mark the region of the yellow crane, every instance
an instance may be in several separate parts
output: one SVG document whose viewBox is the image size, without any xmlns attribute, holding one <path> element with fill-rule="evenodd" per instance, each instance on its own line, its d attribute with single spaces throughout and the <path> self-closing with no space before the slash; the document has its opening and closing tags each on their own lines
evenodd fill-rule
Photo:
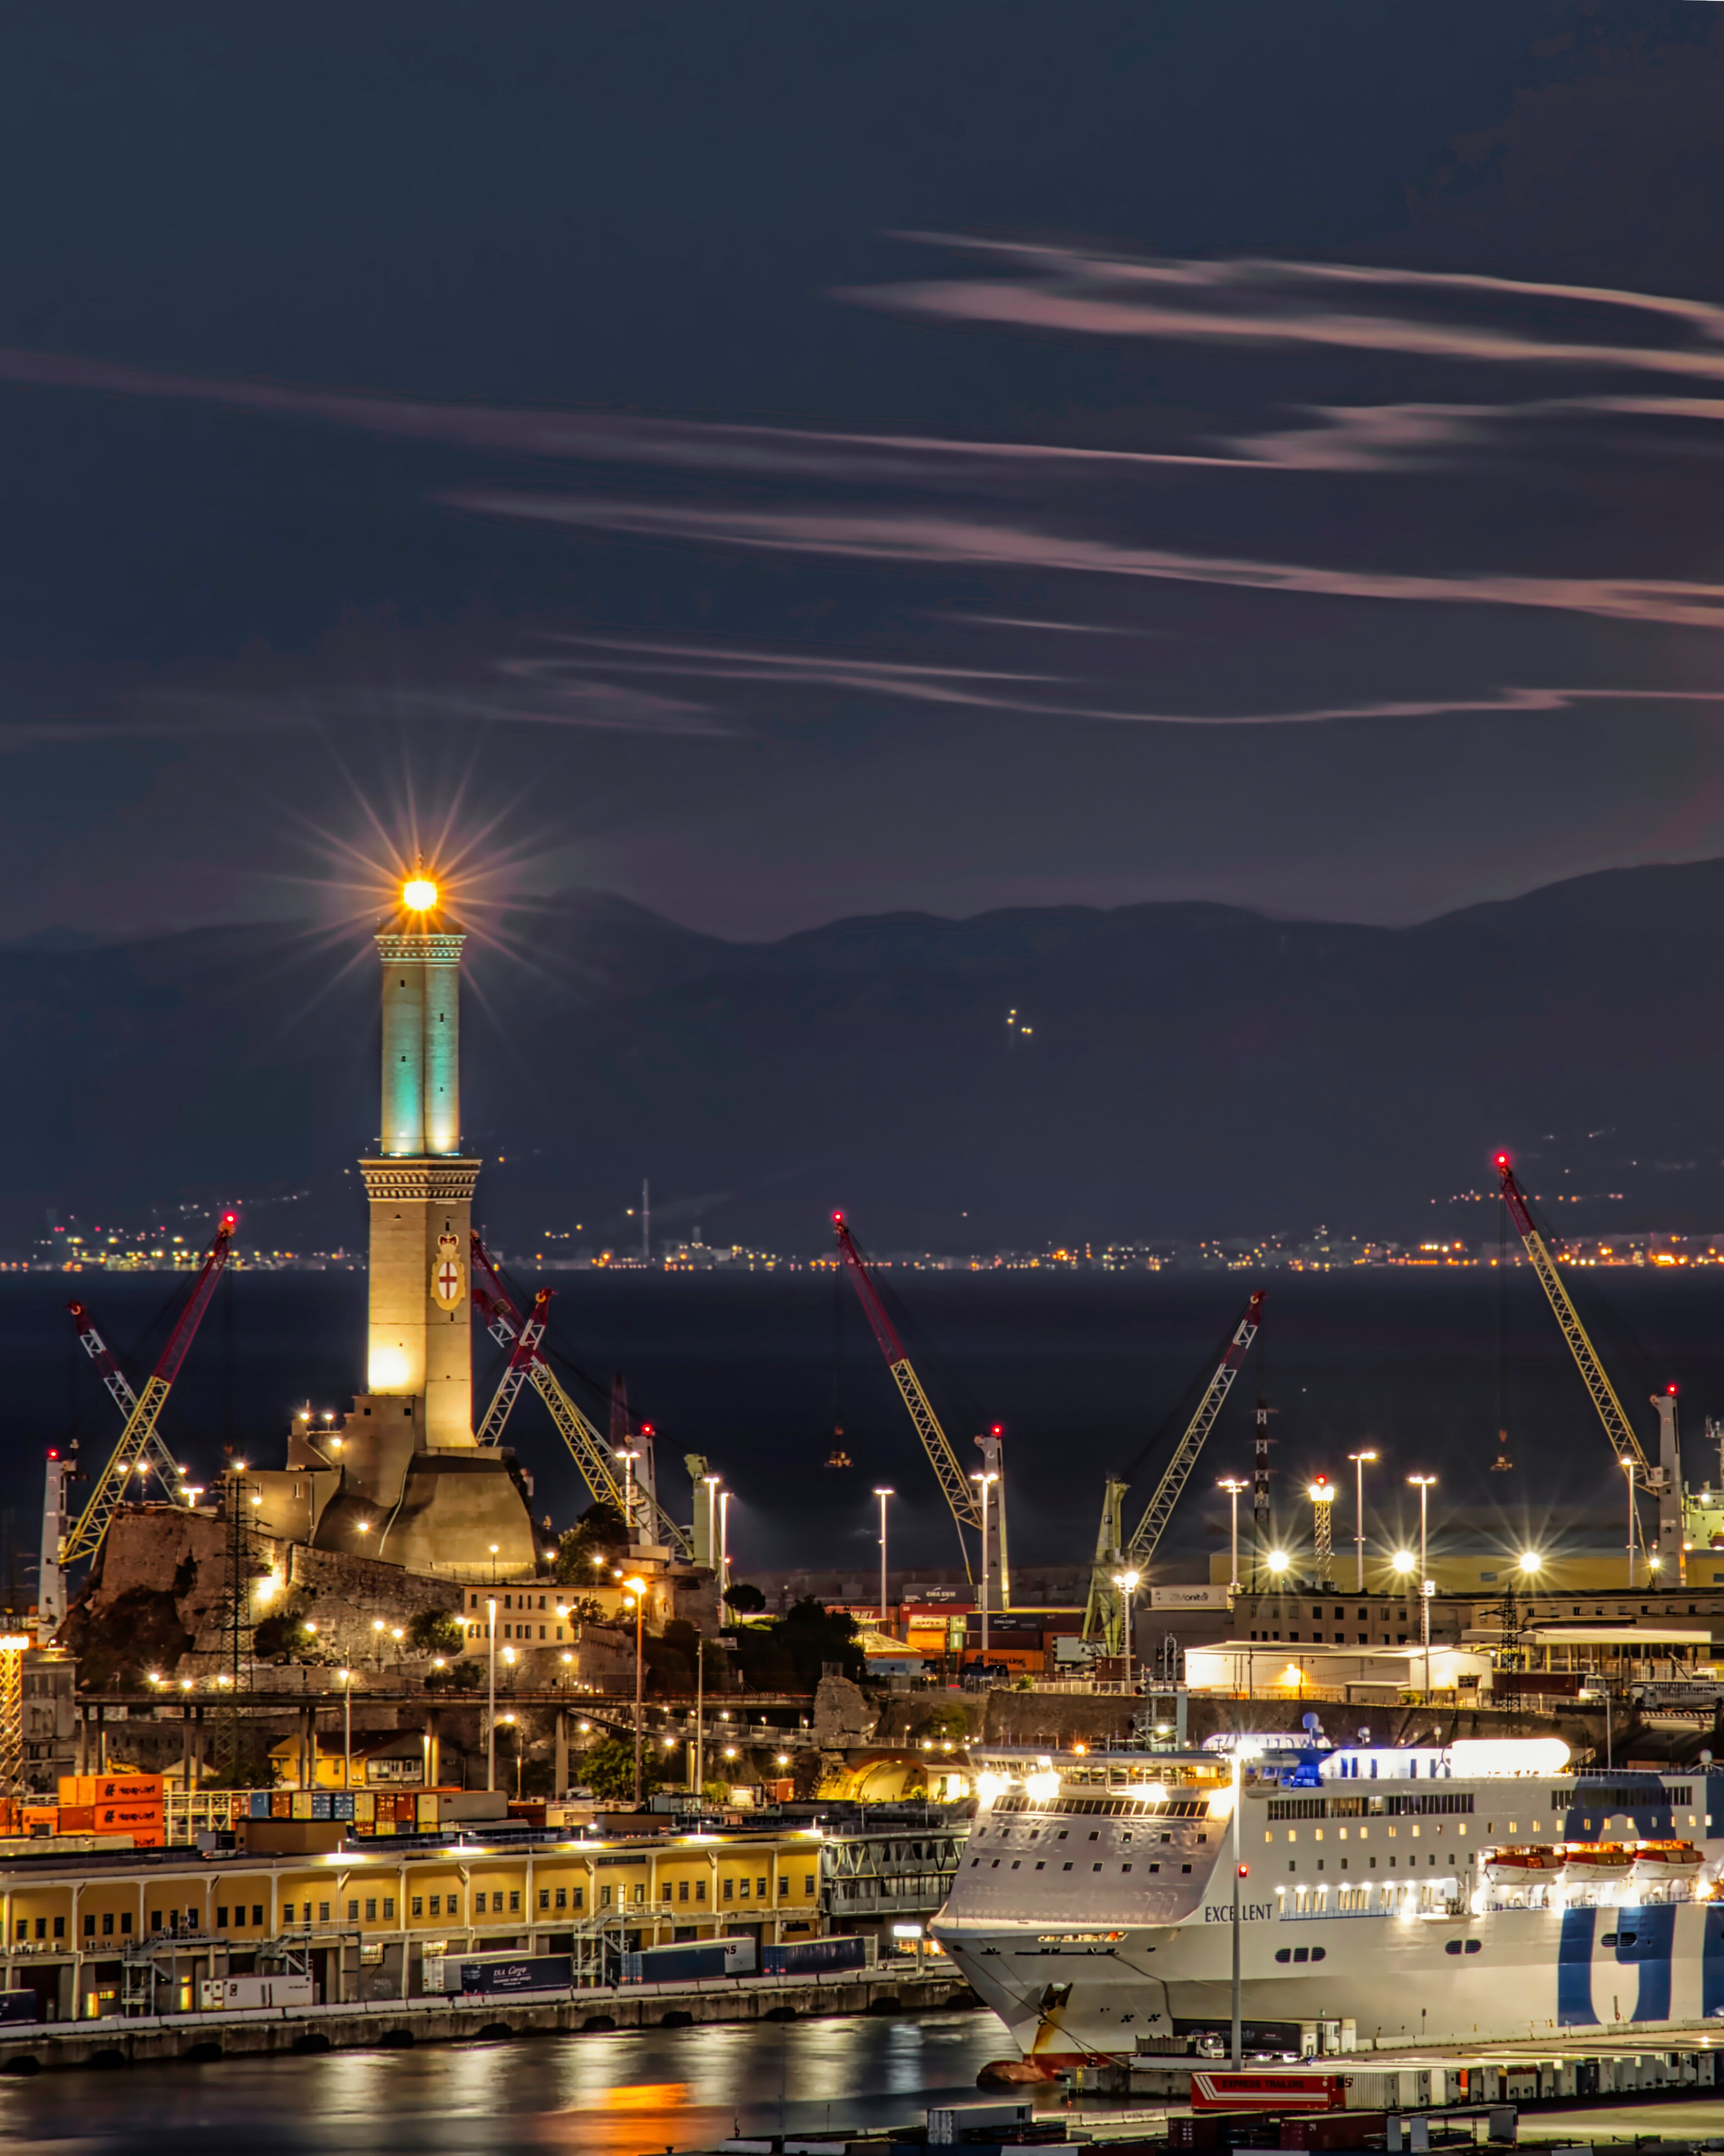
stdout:
<svg viewBox="0 0 1724 2156">
<path fill-rule="evenodd" d="M 1600 1419 L 1619 1465 L 1629 1477 L 1631 1511 L 1630 1582 L 1633 1585 L 1634 1549 L 1645 1545 L 1634 1489 L 1643 1486 L 1657 1496 L 1660 1514 L 1658 1565 L 1668 1564 L 1674 1582 L 1683 1577 L 1682 1491 L 1675 1434 L 1675 1389 L 1651 1398 L 1660 1422 L 1660 1460 L 1656 1465 L 1650 1459 L 1624 1410 L 1571 1298 L 1507 1154 L 1501 1151 L 1493 1157 L 1503 1199 Z"/>
<path fill-rule="evenodd" d="M 1195 1466 L 1197 1460 L 1260 1326 L 1264 1291 L 1255 1291 L 1130 1540 L 1121 1541 L 1123 1499 L 1129 1486 L 1116 1478 L 1108 1478 L 1082 1637 L 1101 1637 L 1109 1656 L 1120 1653 L 1126 1621 L 1125 1599 L 1115 1575 L 1143 1573 L 1156 1550 Z"/>
<path fill-rule="evenodd" d="M 170 1467 L 173 1465 L 155 1435 L 161 1413 L 229 1255 L 238 1215 L 230 1212 L 221 1215 L 217 1234 L 171 1336 L 148 1380 L 133 1402 L 114 1451 L 96 1480 L 81 1516 L 61 1543 L 57 1561 L 63 1568 L 97 1553 L 140 1462 L 156 1455 Z"/>
<path fill-rule="evenodd" d="M 511 1358 L 475 1437 L 480 1445 L 497 1444 L 509 1411 L 524 1383 L 530 1382 L 539 1394 L 595 1502 L 613 1507 L 634 1534 L 639 1526 L 651 1540 L 669 1548 L 686 1561 L 693 1556 L 690 1538 L 641 1483 L 618 1478 L 613 1450 L 572 1400 L 545 1358 L 542 1347 L 552 1291 L 540 1290 L 526 1317 L 518 1312 L 494 1261 L 475 1231 L 470 1242 L 476 1271 L 481 1268 L 491 1284 L 489 1292 L 477 1291 L 475 1297 L 495 1338 L 511 1348 Z"/>
</svg>

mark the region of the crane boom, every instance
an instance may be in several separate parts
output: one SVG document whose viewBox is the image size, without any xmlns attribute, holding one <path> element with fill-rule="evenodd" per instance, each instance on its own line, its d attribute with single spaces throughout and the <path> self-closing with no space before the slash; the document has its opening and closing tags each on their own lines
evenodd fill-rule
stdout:
<svg viewBox="0 0 1724 2156">
<path fill-rule="evenodd" d="M 962 1532 L 964 1527 L 982 1528 L 981 1508 L 884 1306 L 864 1257 L 842 1214 L 834 1214 L 833 1219 L 839 1255 L 848 1269 L 894 1381 L 902 1398 L 959 1531 L 967 1574 L 970 1559 Z"/>
<path fill-rule="evenodd" d="M 541 1345 L 551 1291 L 541 1291 L 525 1320 L 518 1312 L 493 1260 L 475 1230 L 470 1235 L 475 1270 L 482 1269 L 492 1285 L 482 1304 L 493 1336 L 513 1344 L 511 1361 L 479 1435 L 480 1443 L 495 1443 L 522 1380 L 530 1380 L 541 1396 L 595 1502 L 612 1507 L 629 1525 L 627 1491 L 615 1474 L 611 1449 L 565 1390 L 544 1356 Z M 693 1555 L 690 1537 L 640 1483 L 634 1486 L 635 1512 L 643 1513 L 657 1541 L 688 1559 Z"/>
<path fill-rule="evenodd" d="M 137 1409 L 137 1396 L 83 1304 L 74 1301 L 67 1305 L 81 1343 L 124 1417 L 129 1419 Z M 181 1471 L 156 1430 L 151 1430 L 143 1453 L 162 1479 L 165 1488 L 172 1491 L 181 1479 Z"/>
<path fill-rule="evenodd" d="M 1265 1291 L 1253 1293 L 1130 1541 L 1121 1542 L 1122 1500 L 1127 1486 L 1113 1477 L 1108 1480 L 1082 1635 L 1087 1640 L 1101 1635 L 1109 1655 L 1119 1654 L 1126 1623 L 1124 1597 L 1115 1575 L 1125 1572 L 1140 1574 L 1152 1556 L 1195 1466 L 1199 1454 L 1260 1326 Z"/>
<path fill-rule="evenodd" d="M 1253 1295 L 1123 1554 L 1138 1569 L 1152 1556 L 1196 1464 L 1197 1459 L 1260 1327 L 1265 1291 L 1256 1290 Z"/>
<path fill-rule="evenodd" d="M 1551 1252 L 1534 1220 L 1526 1194 L 1516 1177 L 1507 1153 L 1494 1156 L 1503 1198 L 1610 1442 L 1619 1463 L 1632 1461 L 1636 1478 L 1655 1487 L 1659 1479 L 1622 1407 L 1557 1270 Z"/>
<path fill-rule="evenodd" d="M 222 1215 L 214 1239 L 185 1305 L 154 1369 L 131 1411 L 113 1454 L 96 1481 L 84 1512 L 61 1547 L 59 1562 L 64 1566 L 97 1554 L 137 1463 L 154 1440 L 160 1414 L 230 1255 L 238 1215 L 229 1212 Z"/>
</svg>

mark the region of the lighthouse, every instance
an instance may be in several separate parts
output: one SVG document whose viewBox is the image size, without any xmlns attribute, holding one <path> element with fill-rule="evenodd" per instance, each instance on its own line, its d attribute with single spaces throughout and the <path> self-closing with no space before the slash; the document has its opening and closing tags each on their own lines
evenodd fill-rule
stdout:
<svg viewBox="0 0 1724 2156">
<path fill-rule="evenodd" d="M 418 871 L 403 886 L 399 906 L 376 934 L 382 981 L 380 1142 L 377 1154 L 359 1161 L 370 1208 L 367 1389 L 375 1399 L 397 1397 L 423 1401 L 424 1445 L 437 1450 L 473 1447 L 469 1250 L 471 1202 L 481 1163 L 461 1152 L 459 1099 L 459 978 L 464 932 L 441 911 L 437 884 Z"/>
<path fill-rule="evenodd" d="M 473 1430 L 470 1208 L 481 1163 L 461 1149 L 459 983 L 465 932 L 446 911 L 434 877 L 418 869 L 405 880 L 374 938 L 381 968 L 381 1086 L 377 1147 L 359 1160 L 370 1212 L 366 1386 L 336 1428 L 301 1413 L 290 1431 L 285 1468 L 253 1474 L 259 1532 L 436 1577 L 490 1582 L 532 1578 L 537 1568 L 529 1477 L 505 1449 L 477 1445 Z"/>
</svg>

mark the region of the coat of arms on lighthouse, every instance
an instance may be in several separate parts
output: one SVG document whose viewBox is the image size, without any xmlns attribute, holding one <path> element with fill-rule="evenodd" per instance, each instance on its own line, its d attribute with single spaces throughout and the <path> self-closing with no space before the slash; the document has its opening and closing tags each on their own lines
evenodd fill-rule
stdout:
<svg viewBox="0 0 1724 2156">
<path fill-rule="evenodd" d="M 465 1267 L 462 1260 L 460 1240 L 455 1235 L 445 1232 L 438 1237 L 437 1253 L 432 1268 L 431 1285 L 434 1298 L 440 1306 L 452 1311 L 459 1305 L 465 1293 Z"/>
</svg>

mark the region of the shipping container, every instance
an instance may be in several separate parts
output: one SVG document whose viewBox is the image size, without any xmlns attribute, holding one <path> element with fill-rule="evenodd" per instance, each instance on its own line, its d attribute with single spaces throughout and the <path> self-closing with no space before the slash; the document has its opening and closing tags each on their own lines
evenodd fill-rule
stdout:
<svg viewBox="0 0 1724 2156">
<path fill-rule="evenodd" d="M 463 1993 L 498 1994 L 572 1989 L 573 1974 L 572 1957 L 568 1955 L 500 1957 L 492 1959 L 461 1958 L 459 1964 L 459 1989 Z"/>
<path fill-rule="evenodd" d="M 873 1937 L 841 1936 L 766 1945 L 762 1950 L 762 1973 L 767 1975 L 790 1976 L 848 1971 L 876 1965 L 878 1958 L 878 1940 Z"/>
<path fill-rule="evenodd" d="M 75 1804 L 63 1803 L 59 1809 L 58 1832 L 62 1835 L 93 1832 L 96 1830 L 97 1807 L 93 1804 Z"/>
<path fill-rule="evenodd" d="M 753 1974 L 757 1966 L 757 1948 L 753 1938 L 739 1936 L 675 1943 L 623 1954 L 621 1974 L 623 1983 L 679 1983 Z"/>
<path fill-rule="evenodd" d="M 35 1989 L 0 1989 L 0 2025 L 35 2022 L 40 2019 L 40 1997 Z"/>
<path fill-rule="evenodd" d="M 313 1978 L 305 1973 L 263 1975 L 249 1975 L 207 1980 L 202 1984 L 202 2005 L 205 2010 L 248 2010 L 290 2006 L 310 2006 L 316 2003 Z"/>
<path fill-rule="evenodd" d="M 159 1800 L 152 1804 L 105 1804 L 94 1806 L 94 1831 L 106 1833 L 160 1830 L 164 1824 L 164 1807 Z"/>
<path fill-rule="evenodd" d="M 86 1805 L 116 1802 L 161 1803 L 164 1795 L 164 1779 L 159 1775 L 137 1774 L 61 1776 L 59 1782 L 59 1802 L 63 1804 Z"/>
<path fill-rule="evenodd" d="M 1337 2072 L 1235 2072 L 1222 2070 L 1193 2071 L 1190 2097 L 1194 2112 L 1224 2111 L 1275 2112 L 1342 2111 L 1347 2107 L 1347 2075 Z"/>
</svg>

